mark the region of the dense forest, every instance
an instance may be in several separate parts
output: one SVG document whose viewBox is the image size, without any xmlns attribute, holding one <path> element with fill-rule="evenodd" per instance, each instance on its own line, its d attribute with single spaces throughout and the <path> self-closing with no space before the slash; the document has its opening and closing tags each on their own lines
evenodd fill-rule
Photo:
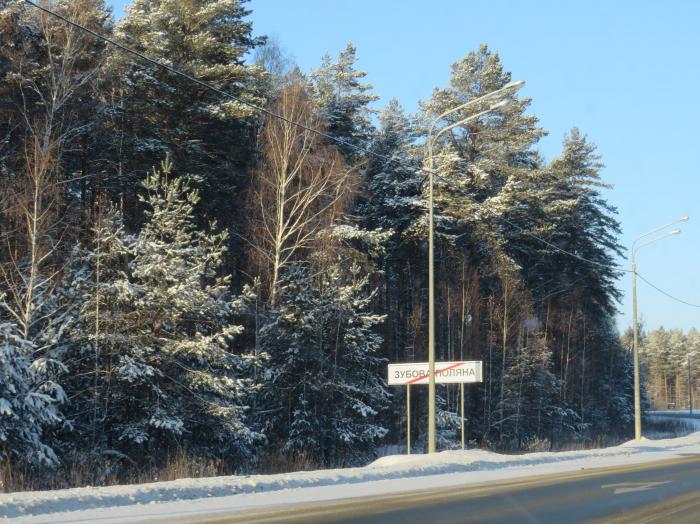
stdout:
<svg viewBox="0 0 700 524">
<path fill-rule="evenodd" d="M 358 51 L 351 43 L 336 56 L 323 56 L 313 71 L 300 71 L 280 44 L 255 34 L 244 2 L 237 0 L 133 0 L 124 18 L 116 22 L 103 0 L 57 0 L 49 4 L 57 12 L 152 59 L 212 85 L 218 93 L 183 76 L 134 56 L 21 1 L 3 0 L 0 9 L 0 478 L 35 475 L 44 482 L 97 484 L 157 476 L 160 467 L 178 461 L 193 465 L 185 474 L 281 470 L 362 464 L 386 449 L 404 450 L 406 434 L 405 390 L 386 386 L 386 363 L 427 360 L 427 243 L 426 136 L 436 115 L 508 84 L 512 78 L 498 53 L 484 44 L 452 65 L 449 85 L 437 87 L 415 114 L 407 114 L 396 100 L 380 101 L 357 64 Z M 543 159 L 536 146 L 546 132 L 528 109 L 531 101 L 511 90 L 500 107 L 441 135 L 435 144 L 436 342 L 438 360 L 483 360 L 485 382 L 465 388 L 468 444 L 498 450 L 558 449 L 566 443 L 628 432 L 633 415 L 631 359 L 614 326 L 619 228 L 615 209 L 604 200 L 603 162 L 586 134 L 573 126 L 557 158 Z M 682 364 L 657 347 L 668 332 L 649 336 L 644 346 L 658 368 L 651 386 L 654 401 L 671 398 L 656 381 L 663 373 L 668 387 L 682 392 Z M 459 446 L 459 387 L 438 386 L 438 448 Z M 427 388 L 415 387 L 412 400 L 414 450 L 426 446 Z M 462 120 L 475 110 L 471 107 L 445 117 L 442 127 Z"/>
<path fill-rule="evenodd" d="M 640 349 L 640 358 L 642 363 L 649 402 L 654 409 L 686 409 L 698 406 L 700 391 L 697 386 L 700 381 L 700 333 L 694 328 L 685 333 L 681 330 L 675 329 L 669 330 L 662 327 L 643 335 L 641 340 Z"/>
</svg>

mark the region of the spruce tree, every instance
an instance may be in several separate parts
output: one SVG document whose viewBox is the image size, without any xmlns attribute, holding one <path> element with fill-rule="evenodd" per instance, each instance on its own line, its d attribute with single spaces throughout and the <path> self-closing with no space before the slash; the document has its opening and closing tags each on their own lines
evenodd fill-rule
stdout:
<svg viewBox="0 0 700 524">
<path fill-rule="evenodd" d="M 67 399 L 61 386 L 51 379 L 60 363 L 48 358 L 35 355 L 35 346 L 29 341 L 23 338 L 17 326 L 10 322 L 1 321 L 0 326 L 0 459 L 43 466 L 54 466 L 60 461 L 45 437 L 47 430 L 61 422 L 63 418 L 58 406 Z"/>
<path fill-rule="evenodd" d="M 376 444 L 387 432 L 381 422 L 380 414 L 387 406 L 389 395 L 383 376 L 385 362 L 380 353 L 382 341 L 376 329 L 384 318 L 371 312 L 371 303 L 375 294 L 370 290 L 368 276 L 357 263 L 338 261 L 318 272 L 297 264 L 287 270 L 281 283 L 278 302 L 261 331 L 261 347 L 271 356 L 268 401 L 277 414 L 269 428 L 270 442 L 293 455 L 311 458 L 315 463 L 325 465 L 357 464 L 372 456 Z"/>
<path fill-rule="evenodd" d="M 516 348 L 510 357 L 503 380 L 504 386 L 504 396 L 496 406 L 496 411 L 503 414 L 501 419 L 494 422 L 494 429 L 498 430 L 500 445 L 506 449 L 525 449 L 547 439 L 551 442 L 564 438 L 572 439 L 583 431 L 578 413 L 562 404 L 557 394 L 560 386 L 558 378 L 553 371 L 552 352 L 545 346 L 542 333 L 532 332 L 522 339 L 523 344 Z"/>
</svg>

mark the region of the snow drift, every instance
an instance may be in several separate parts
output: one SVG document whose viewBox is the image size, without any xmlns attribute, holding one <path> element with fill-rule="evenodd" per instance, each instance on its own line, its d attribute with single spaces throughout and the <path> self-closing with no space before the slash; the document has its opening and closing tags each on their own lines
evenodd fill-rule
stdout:
<svg viewBox="0 0 700 524">
<path fill-rule="evenodd" d="M 40 517 L 41 522 L 69 522 L 73 520 L 137 521 L 196 513 L 212 513 L 237 509 L 263 507 L 284 503 L 333 499 L 487 481 L 600 467 L 641 463 L 673 458 L 690 453 L 700 453 L 700 419 L 681 419 L 693 424 L 698 431 L 687 436 L 672 439 L 632 441 L 611 448 L 563 452 L 543 452 L 518 455 L 506 455 L 483 450 L 446 451 L 431 455 L 394 455 L 383 457 L 364 467 L 269 475 L 231 476 L 94 488 L 90 487 L 52 491 L 0 494 L 0 518 L 30 522 Z"/>
</svg>

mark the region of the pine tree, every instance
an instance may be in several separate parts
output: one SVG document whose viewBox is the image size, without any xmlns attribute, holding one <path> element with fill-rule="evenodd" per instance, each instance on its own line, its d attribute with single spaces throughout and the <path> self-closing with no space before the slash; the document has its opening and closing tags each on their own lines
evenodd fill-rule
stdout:
<svg viewBox="0 0 700 524">
<path fill-rule="evenodd" d="M 328 122 L 328 133 L 343 140 L 347 143 L 338 146 L 342 153 L 351 163 L 359 158 L 357 147 L 368 148 L 372 127 L 370 117 L 372 113 L 368 105 L 379 98 L 371 93 L 373 85 L 361 83 L 367 73 L 356 69 L 356 48 L 349 42 L 345 49 L 339 53 L 337 61 L 333 63 L 329 54 L 323 57 L 321 66 L 310 75 L 315 91 L 315 98 L 322 119 Z"/>
<path fill-rule="evenodd" d="M 371 157 L 365 174 L 366 183 L 358 209 L 370 229 L 377 228 L 394 231 L 399 239 L 418 218 L 420 202 L 420 182 L 418 159 L 411 154 L 410 147 L 415 135 L 413 127 L 397 100 L 393 99 L 381 113 L 379 119 L 379 128 L 373 140 L 372 151 L 378 155 Z"/>
<path fill-rule="evenodd" d="M 565 284 L 577 279 L 582 287 L 586 288 L 590 306 L 603 315 L 614 314 L 615 302 L 620 296 L 614 285 L 619 273 L 615 270 L 614 255 L 622 255 L 622 248 L 617 239 L 620 233 L 620 226 L 615 217 L 616 209 L 606 202 L 600 191 L 611 186 L 601 181 L 600 171 L 603 167 L 595 147 L 577 128 L 573 128 L 570 135 L 564 139 L 562 156 L 551 161 L 550 168 L 555 178 L 552 198 L 545 206 L 545 212 L 553 224 L 553 232 L 550 238 L 558 247 L 594 262 L 587 264 L 561 253 L 554 252 L 548 257 L 551 264 L 557 268 L 557 274 L 569 280 Z"/>
<path fill-rule="evenodd" d="M 177 445 L 202 454 L 220 456 L 225 452 L 231 461 L 249 456 L 257 436 L 245 423 L 247 404 L 256 387 L 251 378 L 257 358 L 234 351 L 230 342 L 243 329 L 231 321 L 243 306 L 242 298 L 231 297 L 228 278 L 218 275 L 225 250 L 226 234 L 202 232 L 194 228 L 193 215 L 200 196 L 186 179 L 173 177 L 170 163 L 166 160 L 161 170 L 150 173 L 143 184 L 146 194 L 142 198 L 146 211 L 146 221 L 141 231 L 132 238 L 125 233 L 118 214 L 108 213 L 96 230 L 95 239 L 83 258 L 88 266 L 77 270 L 82 285 L 76 290 L 84 305 L 66 344 L 74 377 L 87 376 L 71 383 L 75 393 L 85 395 L 76 401 L 74 407 L 91 406 L 80 425 L 88 434 L 83 438 L 93 438 L 97 428 L 99 449 L 119 450 L 127 455 L 140 454 L 155 460 Z"/>
<path fill-rule="evenodd" d="M 413 322 L 414 305 L 411 299 L 414 283 L 411 277 L 412 269 L 424 267 L 424 259 L 420 250 L 422 239 L 417 239 L 413 229 L 423 214 L 421 198 L 421 184 L 424 179 L 420 170 L 420 159 L 412 148 L 415 137 L 415 127 L 396 100 L 392 100 L 379 116 L 379 127 L 372 140 L 372 150 L 379 156 L 371 156 L 364 174 L 364 184 L 357 198 L 356 208 L 365 229 L 372 230 L 378 228 L 390 233 L 378 262 L 381 272 L 379 276 L 380 287 L 375 307 L 377 311 L 388 315 L 382 326 L 384 342 L 384 355 L 394 361 L 403 361 L 408 358 L 403 354 L 414 342 L 408 328 Z M 395 423 L 401 419 L 405 402 L 397 397 L 395 407 L 395 416 L 387 418 L 387 422 Z"/>
<path fill-rule="evenodd" d="M 155 165 L 167 152 L 173 159 L 177 174 L 188 174 L 199 181 L 203 198 L 199 215 L 218 220 L 224 228 L 239 222 L 238 209 L 233 203 L 245 184 L 244 174 L 252 160 L 257 113 L 239 101 L 216 94 L 180 76 L 148 63 L 134 62 L 130 56 L 115 55 L 113 66 L 124 79 L 114 103 L 115 134 L 120 140 L 115 146 L 122 192 L 128 197 L 133 196 L 129 188 L 145 177 L 144 166 Z M 115 27 L 116 37 L 141 53 L 185 72 L 249 103 L 265 105 L 263 93 L 259 91 L 265 81 L 265 74 L 260 67 L 245 63 L 245 55 L 263 41 L 252 36 L 252 28 L 243 0 L 190 0 L 178 2 L 161 0 L 134 0 L 127 9 L 127 14 Z"/>
<path fill-rule="evenodd" d="M 438 150 L 449 145 L 460 162 L 458 173 L 465 179 L 458 187 L 467 183 L 472 197 L 480 202 L 489 197 L 495 196 L 511 176 L 522 175 L 524 170 L 532 169 L 536 164 L 537 154 L 532 148 L 545 133 L 537 124 L 537 117 L 524 113 L 532 101 L 528 98 L 520 98 L 512 91 L 504 94 L 506 105 L 468 124 L 463 128 L 459 127 L 443 135 L 438 144 Z M 512 80 L 510 73 L 504 71 L 499 55 L 489 50 L 488 46 L 482 44 L 477 52 L 470 52 L 461 60 L 453 64 L 449 88 L 436 89 L 429 101 L 421 105 L 427 121 L 445 111 L 501 88 Z M 470 107 L 448 116 L 444 125 L 449 125 L 488 107 L 492 102 L 485 102 L 485 107 L 477 108 Z"/>
<path fill-rule="evenodd" d="M 485 262 L 493 269 L 506 264 L 512 269 L 519 266 L 510 246 L 514 228 L 500 219 L 514 220 L 518 226 L 528 229 L 532 225 L 528 222 L 517 224 L 529 213 L 528 205 L 537 200 L 537 194 L 542 185 L 539 179 L 540 158 L 533 147 L 545 133 L 538 125 L 537 117 L 525 113 L 532 100 L 518 97 L 514 90 L 503 93 L 505 105 L 463 126 L 459 126 L 441 136 L 435 146 L 435 166 L 439 173 L 435 180 L 436 189 L 435 202 L 437 242 L 445 247 L 455 248 L 466 256 L 468 264 L 473 264 L 485 254 L 485 259 L 478 264 L 483 267 Z M 430 100 L 421 105 L 425 124 L 429 125 L 437 115 L 501 88 L 512 80 L 510 73 L 505 70 L 498 54 L 482 44 L 478 51 L 469 53 L 461 60 L 453 64 L 449 87 L 435 90 Z M 492 100 L 479 107 L 469 107 L 448 116 L 439 126 L 448 126 L 489 107 Z"/>
</svg>

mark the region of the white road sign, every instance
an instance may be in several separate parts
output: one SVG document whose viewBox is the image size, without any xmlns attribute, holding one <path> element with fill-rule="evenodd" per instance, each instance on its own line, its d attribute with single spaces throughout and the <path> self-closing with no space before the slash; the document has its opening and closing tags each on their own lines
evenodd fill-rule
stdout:
<svg viewBox="0 0 700 524">
<path fill-rule="evenodd" d="M 458 361 L 453 362 L 435 362 L 435 381 L 437 384 L 460 383 L 470 383 L 483 382 L 482 371 L 482 361 Z M 388 385 L 411 385 L 428 384 L 428 362 L 421 363 L 412 363 L 388 364 Z"/>
</svg>

